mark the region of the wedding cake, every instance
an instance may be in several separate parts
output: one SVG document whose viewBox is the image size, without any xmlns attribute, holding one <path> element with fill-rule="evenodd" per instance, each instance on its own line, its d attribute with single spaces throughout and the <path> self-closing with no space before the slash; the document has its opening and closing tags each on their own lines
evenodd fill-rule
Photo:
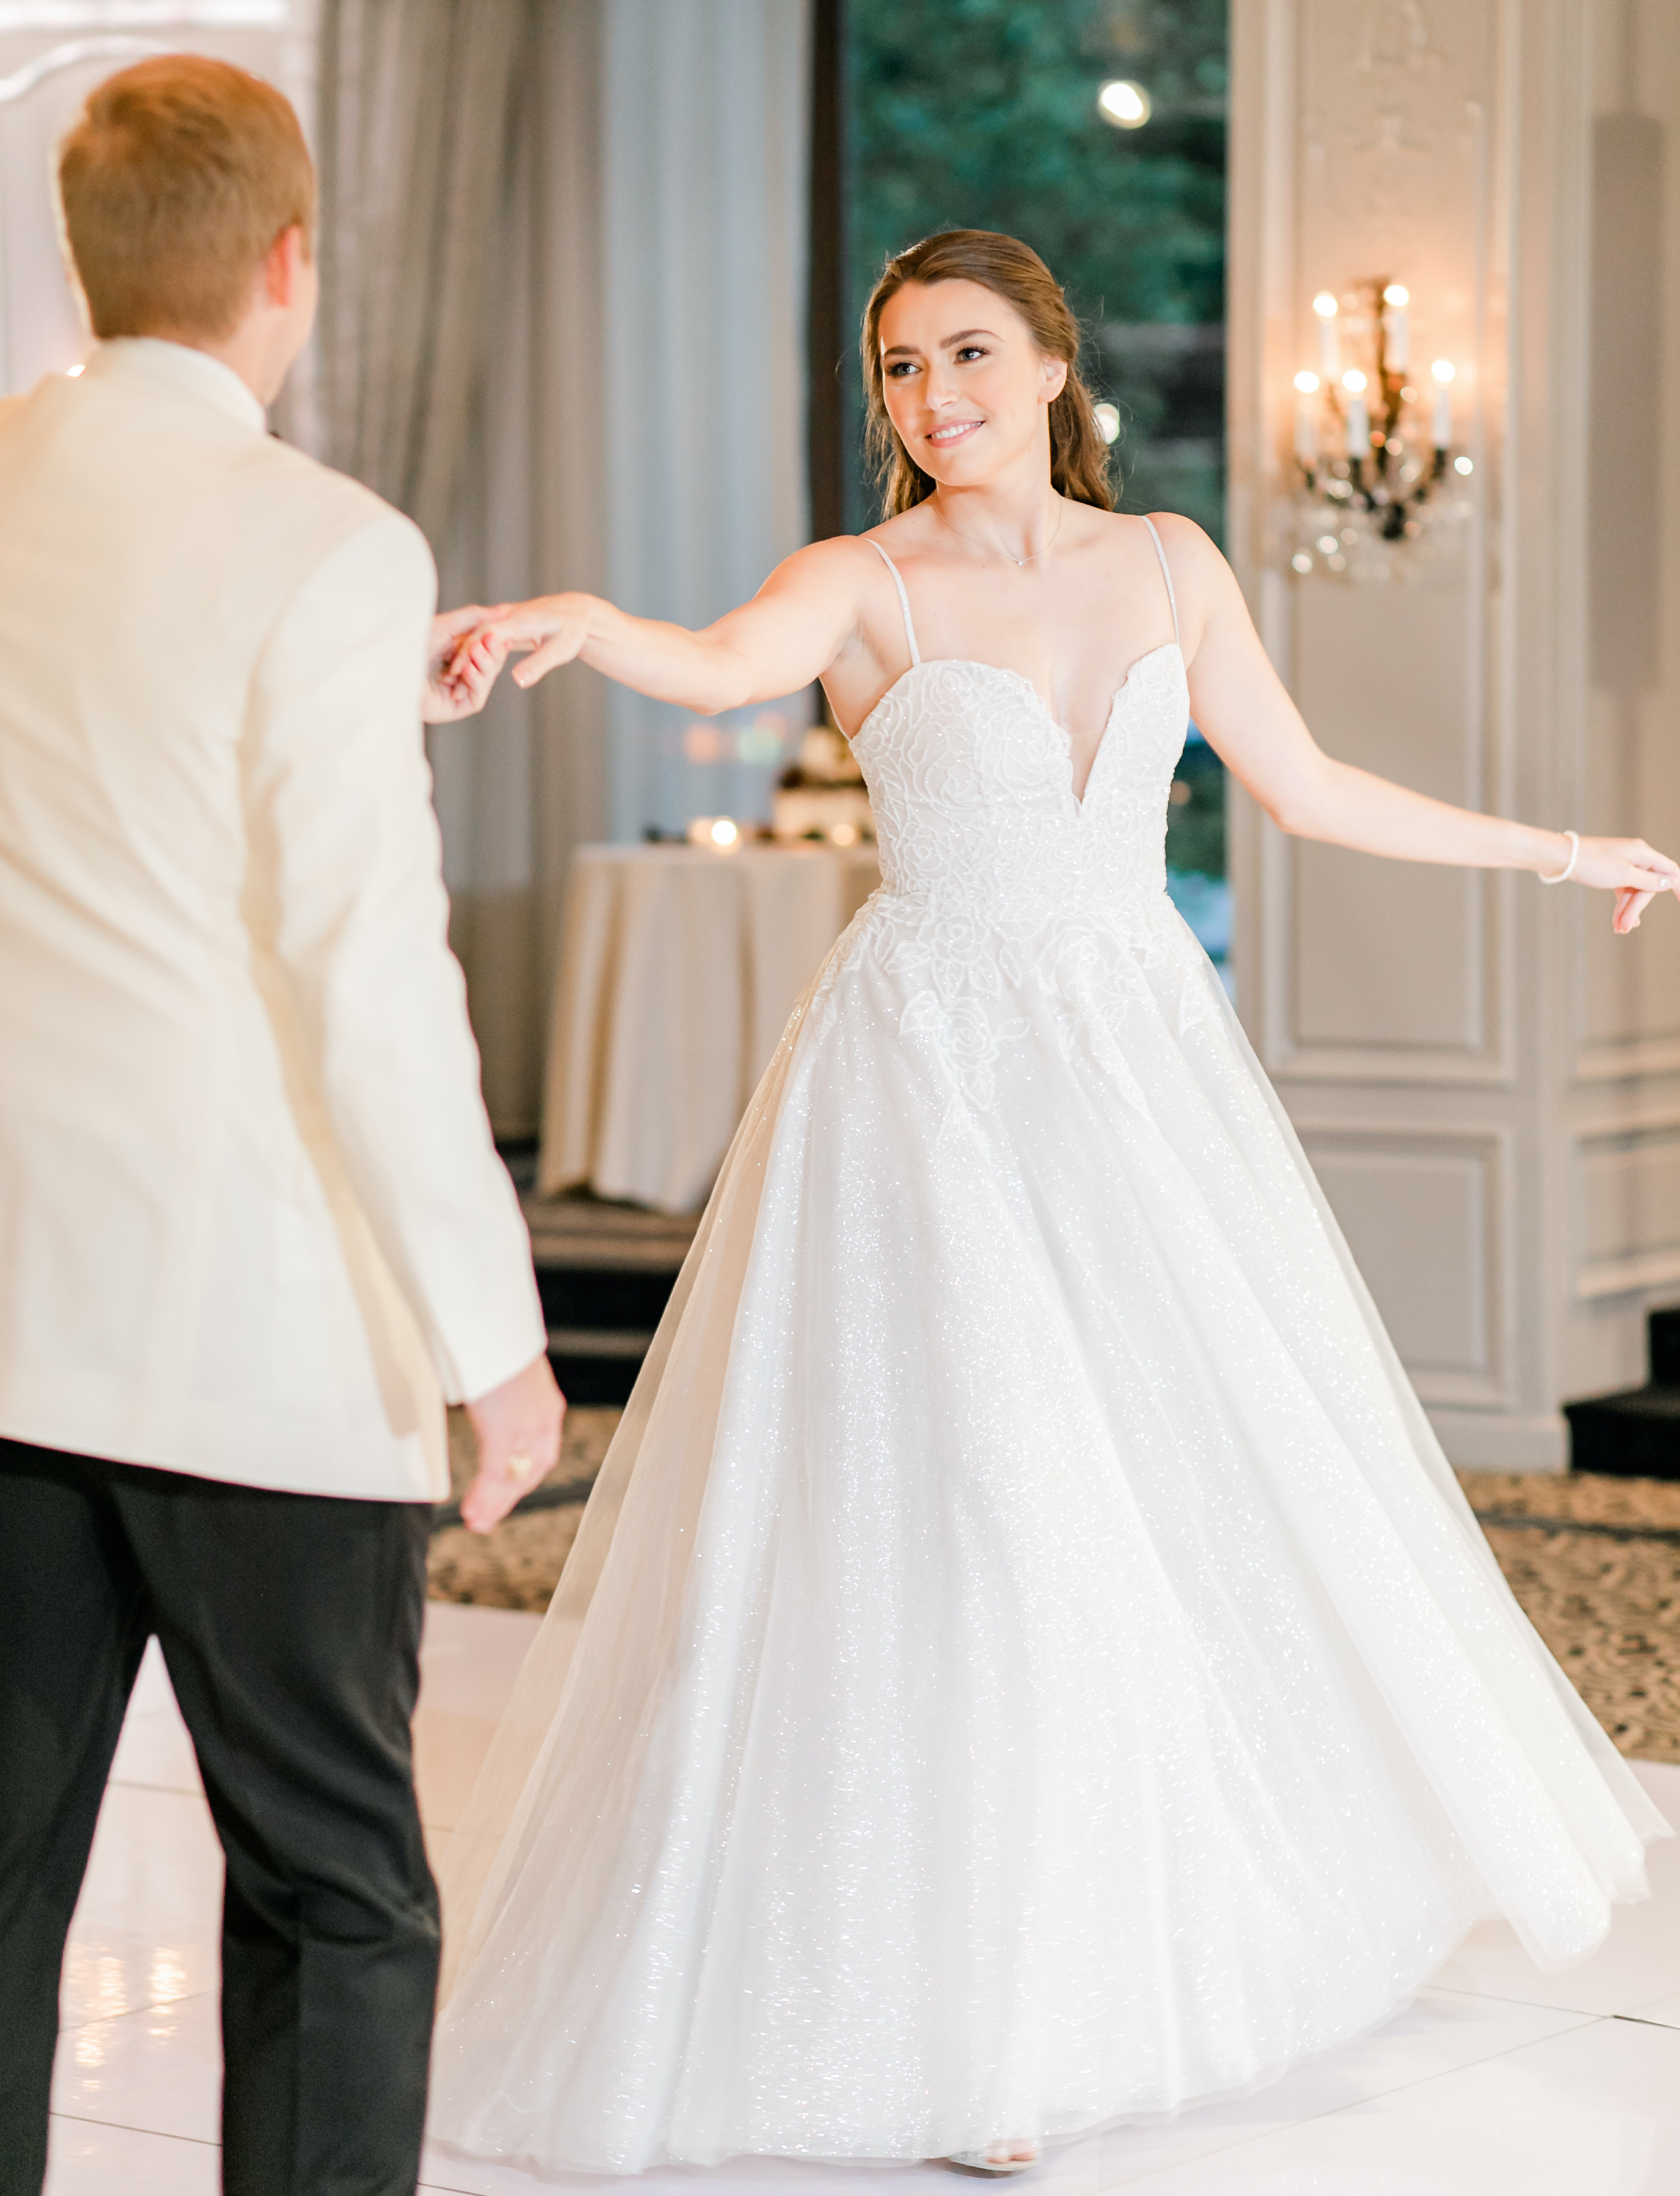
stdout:
<svg viewBox="0 0 1680 2196">
<path fill-rule="evenodd" d="M 773 798 L 772 829 L 776 840 L 819 840 L 845 847 L 875 836 L 867 789 L 843 735 L 828 723 L 813 726 L 803 737 L 797 761 L 784 772 Z"/>
</svg>

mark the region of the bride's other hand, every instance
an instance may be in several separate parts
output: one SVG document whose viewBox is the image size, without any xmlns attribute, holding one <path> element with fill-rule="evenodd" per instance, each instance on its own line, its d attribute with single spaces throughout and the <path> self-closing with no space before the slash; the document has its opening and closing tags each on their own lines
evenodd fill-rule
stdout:
<svg viewBox="0 0 1680 2196">
<path fill-rule="evenodd" d="M 1657 893 L 1680 890 L 1680 864 L 1659 852 L 1642 840 L 1582 837 L 1573 880 L 1586 886 L 1612 890 L 1615 894 L 1612 928 L 1620 935 L 1637 928 L 1642 914 Z"/>
<path fill-rule="evenodd" d="M 508 650 L 486 630 L 504 606 L 488 607 L 473 604 L 437 615 L 432 621 L 428 646 L 426 686 L 422 705 L 422 719 L 429 724 L 455 721 L 481 711 L 507 659 Z"/>
<path fill-rule="evenodd" d="M 461 1521 L 473 1532 L 486 1534 L 500 1523 L 520 1498 L 537 1486 L 559 1461 L 561 1432 L 566 1405 L 546 1356 L 539 1356 L 509 1380 L 466 1405 L 478 1445 L 478 1474 L 461 1505 Z"/>
</svg>

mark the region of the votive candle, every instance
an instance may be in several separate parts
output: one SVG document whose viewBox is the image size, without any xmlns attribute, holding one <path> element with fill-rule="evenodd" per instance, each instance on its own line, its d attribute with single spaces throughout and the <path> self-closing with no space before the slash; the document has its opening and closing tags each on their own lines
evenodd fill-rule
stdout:
<svg viewBox="0 0 1680 2196">
<path fill-rule="evenodd" d="M 1409 364 L 1409 293 L 1401 285 L 1390 285 L 1384 292 L 1385 363 L 1390 371 L 1404 373 Z"/>
<path fill-rule="evenodd" d="M 1318 454 L 1318 420 L 1317 415 L 1318 378 L 1305 371 L 1295 377 L 1295 452 L 1299 461 L 1307 468 L 1316 465 Z"/>
<path fill-rule="evenodd" d="M 1341 368 L 1336 298 L 1328 292 L 1319 292 L 1313 301 L 1313 309 L 1318 319 L 1320 336 L 1321 373 L 1326 383 L 1333 383 L 1339 376 Z"/>
<path fill-rule="evenodd" d="M 1451 360 L 1437 359 L 1431 368 L 1437 389 L 1433 420 L 1433 442 L 1437 450 L 1444 450 L 1451 447 L 1452 427 L 1451 421 L 1451 384 L 1456 377 L 1456 369 Z"/>
</svg>

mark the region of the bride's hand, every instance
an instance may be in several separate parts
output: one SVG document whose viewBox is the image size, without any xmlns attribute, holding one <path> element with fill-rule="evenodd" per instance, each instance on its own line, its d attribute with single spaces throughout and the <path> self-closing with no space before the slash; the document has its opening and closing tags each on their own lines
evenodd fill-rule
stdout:
<svg viewBox="0 0 1680 2196">
<path fill-rule="evenodd" d="M 1612 890 L 1615 894 L 1612 928 L 1621 935 L 1637 928 L 1644 909 L 1659 892 L 1680 890 L 1680 864 L 1657 852 L 1641 839 L 1581 837 L 1573 881 L 1585 886 Z M 1567 859 L 1567 842 L 1564 841 L 1564 855 Z"/>
<path fill-rule="evenodd" d="M 528 660 L 511 674 L 521 689 L 532 686 L 550 670 L 575 659 L 590 638 L 592 612 L 599 604 L 596 598 L 579 592 L 570 592 L 509 605 L 483 614 L 481 630 L 473 638 L 494 643 L 506 654 L 530 652 Z"/>
<path fill-rule="evenodd" d="M 422 719 L 426 723 L 452 722 L 481 711 L 507 659 L 507 649 L 486 629 L 505 606 L 467 605 L 434 617 L 430 633 Z"/>
</svg>

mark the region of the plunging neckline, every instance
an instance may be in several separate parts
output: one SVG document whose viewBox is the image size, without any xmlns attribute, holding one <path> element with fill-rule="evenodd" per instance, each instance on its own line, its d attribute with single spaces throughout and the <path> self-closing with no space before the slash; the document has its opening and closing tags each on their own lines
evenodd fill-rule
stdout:
<svg viewBox="0 0 1680 2196">
<path fill-rule="evenodd" d="M 1063 743 L 1068 767 L 1067 792 L 1075 811 L 1084 816 L 1100 759 L 1108 746 L 1114 719 L 1136 673 L 1147 662 L 1169 652 L 1183 656 L 1177 639 L 1156 645 L 1133 659 L 1111 696 L 1109 711 L 1086 772 L 1083 793 L 1074 790 L 1072 780 L 1072 735 L 1056 716 L 1037 685 L 1027 674 L 1010 667 L 960 657 L 920 657 L 897 676 L 878 698 L 849 740 L 854 750 L 869 731 L 878 714 L 915 673 L 932 668 L 952 667 L 988 673 L 1006 679 L 1022 688 Z"/>
</svg>

